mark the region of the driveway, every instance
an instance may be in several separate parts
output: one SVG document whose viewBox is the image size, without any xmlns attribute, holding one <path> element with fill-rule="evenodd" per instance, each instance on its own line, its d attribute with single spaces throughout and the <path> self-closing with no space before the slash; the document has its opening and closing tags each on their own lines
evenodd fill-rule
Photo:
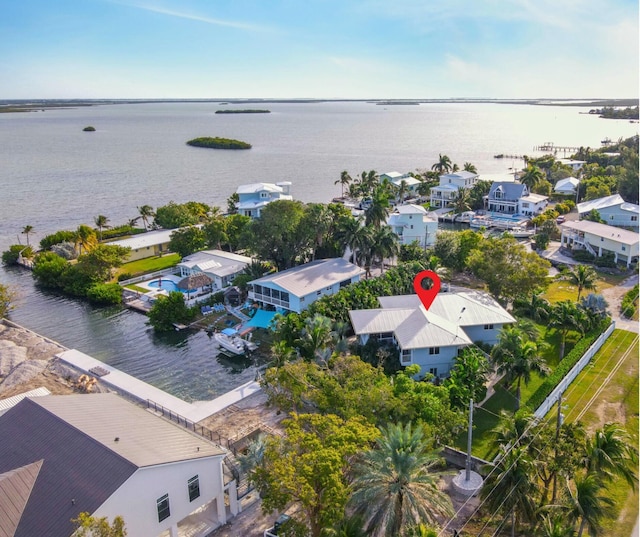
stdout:
<svg viewBox="0 0 640 537">
<path fill-rule="evenodd" d="M 639 322 L 621 317 L 620 308 L 623 296 L 639 282 L 639 275 L 632 275 L 616 286 L 605 289 L 601 293 L 609 305 L 609 309 L 612 318 L 616 323 L 616 328 L 632 332 L 639 333 Z"/>
</svg>

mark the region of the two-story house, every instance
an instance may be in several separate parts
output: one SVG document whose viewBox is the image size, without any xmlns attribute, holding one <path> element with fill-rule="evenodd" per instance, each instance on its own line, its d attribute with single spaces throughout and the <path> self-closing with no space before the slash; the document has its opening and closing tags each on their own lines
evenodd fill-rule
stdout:
<svg viewBox="0 0 640 537">
<path fill-rule="evenodd" d="M 226 522 L 227 516 L 225 502 L 229 502 L 232 514 L 237 514 L 239 508 L 233 480 L 225 487 L 223 469 L 225 450 L 193 432 L 157 416 L 111 393 L 98 394 L 54 395 L 24 399 L 0 417 L 0 493 L 0 527 L 0 534 L 15 537 L 71 537 L 74 531 L 73 519 L 84 511 L 97 518 L 122 516 L 129 536 L 185 535 L 184 526 L 190 527 L 189 535 L 204 535 Z M 190 522 L 197 515 L 200 532 L 193 533 L 194 526 Z"/>
<path fill-rule="evenodd" d="M 438 225 L 437 217 L 422 206 L 411 204 L 397 206 L 392 213 L 388 216 L 387 224 L 398 237 L 400 244 L 406 245 L 416 242 L 422 247 L 428 247 L 433 246 L 435 242 Z"/>
<path fill-rule="evenodd" d="M 470 189 L 480 180 L 478 174 L 465 171 L 460 171 L 448 174 L 439 176 L 439 185 L 431 188 L 430 193 L 430 206 L 443 208 L 451 205 L 456 196 L 459 189 Z"/>
<path fill-rule="evenodd" d="M 476 342 L 495 344 L 502 327 L 514 323 L 515 319 L 491 297 L 485 293 L 466 289 L 460 289 L 438 294 L 429 309 L 425 309 L 417 295 L 378 297 L 382 309 L 353 310 L 349 312 L 352 326 L 362 345 L 371 337 L 392 343 L 397 347 L 400 364 L 404 366 L 416 364 L 421 366 L 421 375 L 430 373 L 439 378 L 447 377 L 460 350 Z"/>
<path fill-rule="evenodd" d="M 491 187 L 486 199 L 487 211 L 509 214 L 519 214 L 519 200 L 529 195 L 529 190 L 524 184 L 513 182 L 494 182 Z"/>
<path fill-rule="evenodd" d="M 569 221 L 561 224 L 561 246 L 572 249 L 583 249 L 600 258 L 607 253 L 613 254 L 616 263 L 625 263 L 628 268 L 633 263 L 637 263 L 640 254 L 639 250 L 640 238 L 637 231 L 631 231 L 604 224 L 585 220 L 580 221 Z"/>
<path fill-rule="evenodd" d="M 421 183 L 421 181 L 412 176 L 408 173 L 401 174 L 401 173 L 395 171 L 384 173 L 379 176 L 380 183 L 388 182 L 398 189 L 404 181 L 406 190 L 406 194 L 416 195 L 418 188 Z"/>
<path fill-rule="evenodd" d="M 177 266 L 180 271 L 180 277 L 186 277 L 201 274 L 205 274 L 212 280 L 212 290 L 221 290 L 230 286 L 235 278 L 251 263 L 252 259 L 246 256 L 220 250 L 205 250 L 190 255 L 184 258 Z"/>
<path fill-rule="evenodd" d="M 256 183 L 244 185 L 240 185 L 236 190 L 239 200 L 235 205 L 239 214 L 254 218 L 258 218 L 262 209 L 269 203 L 276 200 L 291 200 L 293 199 L 290 193 L 291 186 L 291 182 L 286 181 L 274 184 L 270 183 Z"/>
<path fill-rule="evenodd" d="M 270 274 L 249 282 L 249 298 L 258 303 L 264 308 L 269 307 L 299 313 L 322 296 L 336 294 L 341 288 L 359 281 L 365 270 L 341 258 L 329 258 L 315 261 L 279 272 Z"/>
<path fill-rule="evenodd" d="M 638 229 L 639 225 L 640 206 L 635 204 L 625 202 L 623 198 L 618 194 L 583 202 L 578 204 L 577 209 L 581 219 L 593 210 L 597 211 L 606 224 L 613 226 L 626 227 Z"/>
</svg>

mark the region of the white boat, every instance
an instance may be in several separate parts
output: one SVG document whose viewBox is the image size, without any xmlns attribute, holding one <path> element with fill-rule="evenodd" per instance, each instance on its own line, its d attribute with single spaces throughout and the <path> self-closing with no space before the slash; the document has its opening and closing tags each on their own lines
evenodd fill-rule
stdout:
<svg viewBox="0 0 640 537">
<path fill-rule="evenodd" d="M 222 348 L 233 354 L 238 355 L 244 354 L 248 351 L 253 351 L 258 347 L 253 343 L 247 341 L 236 335 L 229 335 L 221 332 L 217 332 L 213 335 L 215 339 Z"/>
<path fill-rule="evenodd" d="M 527 229 L 523 227 L 517 226 L 505 231 L 515 238 L 530 238 L 535 234 L 535 230 L 531 229 Z"/>
</svg>

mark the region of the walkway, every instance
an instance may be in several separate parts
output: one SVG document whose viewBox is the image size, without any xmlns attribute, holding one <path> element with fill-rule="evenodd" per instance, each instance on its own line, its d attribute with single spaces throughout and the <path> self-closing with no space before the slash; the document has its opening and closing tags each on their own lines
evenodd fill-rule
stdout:
<svg viewBox="0 0 640 537">
<path fill-rule="evenodd" d="M 252 381 L 244 384 L 210 401 L 197 401 L 193 403 L 189 403 L 102 362 L 74 349 L 71 349 L 55 355 L 68 364 L 88 374 L 99 378 L 100 382 L 117 390 L 123 392 L 144 403 L 149 400 L 187 419 L 196 423 L 217 412 L 261 390 L 259 383 Z M 107 371 L 107 374 L 98 375 L 103 371 Z"/>
</svg>

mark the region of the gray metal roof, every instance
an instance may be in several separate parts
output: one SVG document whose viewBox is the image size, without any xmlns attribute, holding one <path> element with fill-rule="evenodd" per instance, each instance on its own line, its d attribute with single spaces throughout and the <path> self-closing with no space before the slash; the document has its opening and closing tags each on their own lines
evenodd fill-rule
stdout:
<svg viewBox="0 0 640 537">
<path fill-rule="evenodd" d="M 528 190 L 525 185 L 520 183 L 508 182 L 494 182 L 491 187 L 488 195 L 490 200 L 496 200 L 495 193 L 499 188 L 503 194 L 503 196 L 497 200 L 515 201 L 528 194 Z"/>
<path fill-rule="evenodd" d="M 354 277 L 365 273 L 363 269 L 341 258 L 331 258 L 319 260 L 286 270 L 268 275 L 249 282 L 251 284 L 268 285 L 273 284 L 299 297 L 305 296 L 312 293 Z"/>
<path fill-rule="evenodd" d="M 584 220 L 579 221 L 569 221 L 565 222 L 560 225 L 561 229 L 569 229 L 582 232 L 587 233 L 600 238 L 600 237 L 626 245 L 632 246 L 636 244 L 640 241 L 640 237 L 637 231 L 632 231 L 605 224 Z"/>
<path fill-rule="evenodd" d="M 93 512 L 135 472 L 136 466 L 52 414 L 37 403 L 35 399 L 26 398 L 0 417 L 0 473 L 10 472 L 37 462 L 43 461 L 30 495 L 14 534 L 15 537 L 69 537 L 74 529 L 70 519 L 77 517 L 80 512 Z M 46 396 L 36 399 L 62 398 L 66 396 Z"/>
<path fill-rule="evenodd" d="M 219 455 L 223 455 L 225 451 L 200 436 L 170 422 L 164 420 L 114 394 L 104 394 L 52 396 L 38 398 L 38 404 L 69 424 L 136 466 L 141 467 Z"/>
<path fill-rule="evenodd" d="M 410 316 L 395 330 L 394 334 L 399 345 L 403 349 L 418 349 L 430 347 L 438 347 L 468 345 L 473 343 L 458 325 L 447 320 L 420 306 L 412 312 Z"/>
</svg>

